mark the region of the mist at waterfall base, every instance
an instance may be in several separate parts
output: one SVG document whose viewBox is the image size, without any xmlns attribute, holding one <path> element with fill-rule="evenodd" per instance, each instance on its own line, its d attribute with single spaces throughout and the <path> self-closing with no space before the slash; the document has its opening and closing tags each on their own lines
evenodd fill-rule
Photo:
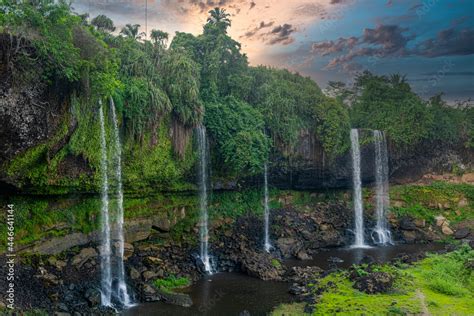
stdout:
<svg viewBox="0 0 474 316">
<path fill-rule="evenodd" d="M 200 258 L 204 267 L 205 272 L 209 274 L 213 273 L 212 265 L 210 259 L 208 248 L 209 246 L 208 242 L 209 238 L 208 223 L 208 171 L 209 155 L 206 131 L 205 127 L 200 126 L 196 128 L 199 154 L 198 179 L 199 190 L 200 212 Z"/>
<path fill-rule="evenodd" d="M 114 101 L 110 99 L 110 107 L 113 121 L 112 128 L 112 160 L 114 168 L 114 176 L 116 196 L 116 203 L 115 224 L 111 225 L 109 194 L 109 183 L 106 134 L 104 113 L 102 105 L 100 103 L 99 115 L 100 123 L 101 165 L 102 186 L 101 199 L 102 203 L 101 212 L 101 237 L 102 242 L 101 249 L 101 303 L 103 306 L 116 307 L 127 307 L 131 305 L 131 299 L 127 287 L 125 279 L 124 259 L 123 214 L 124 210 L 123 205 L 122 171 L 121 170 L 121 145 Z M 112 258 L 112 235 L 114 239 L 115 256 Z"/>
<path fill-rule="evenodd" d="M 375 148 L 375 167 L 376 189 L 376 213 L 377 221 L 376 226 L 372 233 L 372 238 L 374 243 L 384 245 L 389 244 L 393 244 L 390 231 L 387 224 L 386 215 L 390 204 L 389 197 L 388 149 L 385 135 L 382 131 L 374 130 L 373 133 Z"/>
</svg>

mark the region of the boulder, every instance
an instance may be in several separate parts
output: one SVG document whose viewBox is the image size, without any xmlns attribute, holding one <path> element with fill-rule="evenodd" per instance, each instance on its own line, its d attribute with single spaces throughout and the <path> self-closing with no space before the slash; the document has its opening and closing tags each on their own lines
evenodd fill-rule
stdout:
<svg viewBox="0 0 474 316">
<path fill-rule="evenodd" d="M 381 293 L 385 293 L 391 289 L 394 280 L 393 276 L 388 273 L 384 272 L 373 272 L 366 276 L 360 277 L 355 280 L 354 287 L 360 291 L 370 294 Z"/>
<path fill-rule="evenodd" d="M 416 235 L 415 231 L 410 230 L 412 231 L 404 230 L 406 231 L 402 231 L 402 236 L 406 243 L 414 243 L 416 239 Z"/>
<path fill-rule="evenodd" d="M 136 269 L 132 267 L 131 266 L 129 273 L 131 279 L 133 280 L 137 280 L 140 276 L 140 274 L 137 269 Z"/>
<path fill-rule="evenodd" d="M 274 258 L 269 254 L 265 253 L 256 253 L 248 250 L 244 250 L 240 259 L 241 269 L 249 275 L 264 280 L 282 280 L 282 277 L 285 271 L 282 264 L 278 260 Z"/>
<path fill-rule="evenodd" d="M 165 291 L 158 289 L 157 288 L 156 292 L 160 299 L 166 302 L 167 303 L 184 307 L 188 307 L 192 306 L 193 303 L 191 298 L 189 295 L 182 293 L 177 293 Z"/>
<path fill-rule="evenodd" d="M 416 219 L 412 222 L 414 223 L 416 227 L 420 228 L 424 228 L 426 226 L 426 222 L 425 219 Z"/>
<path fill-rule="evenodd" d="M 101 301 L 101 295 L 100 291 L 94 288 L 89 288 L 84 294 L 84 296 L 88 302 L 90 306 L 90 307 L 94 307 L 100 305 Z"/>
<path fill-rule="evenodd" d="M 447 225 L 443 225 L 441 228 L 443 234 L 446 235 L 453 235 L 454 233 L 452 229 Z"/>
<path fill-rule="evenodd" d="M 151 279 L 156 277 L 157 275 L 157 273 L 149 270 L 147 270 L 142 273 L 143 280 L 147 281 Z"/>
<path fill-rule="evenodd" d="M 416 228 L 416 226 L 412 218 L 408 217 L 403 217 L 400 221 L 400 228 L 403 230 L 408 230 L 406 231 L 415 230 Z"/>
<path fill-rule="evenodd" d="M 449 223 L 445 217 L 440 215 L 435 217 L 436 225 L 436 226 L 440 227 L 444 225 L 444 223 L 450 224 Z"/>
<path fill-rule="evenodd" d="M 123 244 L 124 250 L 124 260 L 126 260 L 133 255 L 134 251 L 134 248 L 132 244 L 124 242 Z M 113 245 L 114 254 L 118 257 L 119 253 L 120 242 L 116 241 Z"/>
<path fill-rule="evenodd" d="M 71 261 L 71 264 L 77 268 L 81 268 L 83 264 L 87 262 L 89 259 L 96 258 L 98 255 L 97 251 L 93 248 L 85 248 L 80 251 L 80 253 L 73 257 Z"/>
<path fill-rule="evenodd" d="M 287 258 L 292 256 L 300 247 L 298 241 L 294 238 L 289 237 L 287 238 L 278 238 L 277 243 L 278 247 L 282 253 L 283 256 Z"/>
<path fill-rule="evenodd" d="M 455 239 L 461 239 L 465 238 L 469 236 L 470 232 L 469 228 L 465 227 L 463 228 L 461 228 L 455 231 L 454 236 Z"/>
<path fill-rule="evenodd" d="M 307 254 L 308 253 L 302 250 L 300 250 L 297 254 L 297 258 L 300 260 L 310 260 L 313 258 Z"/>
</svg>

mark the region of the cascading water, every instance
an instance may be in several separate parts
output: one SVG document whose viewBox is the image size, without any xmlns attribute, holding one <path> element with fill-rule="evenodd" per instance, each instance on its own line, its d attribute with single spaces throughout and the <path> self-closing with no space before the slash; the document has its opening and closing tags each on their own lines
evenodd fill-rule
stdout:
<svg viewBox="0 0 474 316">
<path fill-rule="evenodd" d="M 269 204 L 268 180 L 268 168 L 266 163 L 265 162 L 264 169 L 264 248 L 266 252 L 270 252 L 272 246 L 269 239 L 269 217 L 270 213 Z"/>
<path fill-rule="evenodd" d="M 116 113 L 115 106 L 113 99 L 110 99 L 110 104 L 113 122 L 114 159 L 113 160 L 115 164 L 116 189 L 117 205 L 117 215 L 116 235 L 115 237 L 118 242 L 118 247 L 116 247 L 116 251 L 118 251 L 117 274 L 117 297 L 120 303 L 126 306 L 131 304 L 130 296 L 129 296 L 125 280 L 124 263 L 124 246 L 123 225 L 124 221 L 123 194 L 122 181 L 121 158 L 122 150 L 121 145 Z"/>
<path fill-rule="evenodd" d="M 354 243 L 352 247 L 362 248 L 367 247 L 364 241 L 364 232 L 363 211 L 362 194 L 361 175 L 361 171 L 360 166 L 361 158 L 359 142 L 359 134 L 357 129 L 351 129 L 350 135 L 351 143 L 352 168 L 353 172 L 353 201 L 354 207 L 355 227 L 354 231 L 355 239 Z"/>
<path fill-rule="evenodd" d="M 100 164 L 101 168 L 102 185 L 101 196 L 102 205 L 101 210 L 101 238 L 102 242 L 101 251 L 101 302 L 103 306 L 111 306 L 112 279 L 111 270 L 111 247 L 110 234 L 109 211 L 109 200 L 108 193 L 109 189 L 108 180 L 107 155 L 107 148 L 105 130 L 105 124 L 103 110 L 101 102 L 100 103 L 99 115 L 100 121 L 100 134 L 101 156 L 101 160 Z"/>
<path fill-rule="evenodd" d="M 385 136 L 382 131 L 374 130 L 373 133 L 375 145 L 375 166 L 376 188 L 376 209 L 377 223 L 372 235 L 373 241 L 379 244 L 392 244 L 391 235 L 386 219 L 386 215 L 389 205 L 388 157 L 387 145 Z"/>
<path fill-rule="evenodd" d="M 208 204 L 208 191 L 207 187 L 208 181 L 208 147 L 206 134 L 206 130 L 204 126 L 199 126 L 197 129 L 197 135 L 199 154 L 199 172 L 198 170 L 199 181 L 200 215 L 200 258 L 204 266 L 205 271 L 210 274 L 212 274 L 212 268 L 208 251 L 208 209 L 207 211 Z"/>
</svg>

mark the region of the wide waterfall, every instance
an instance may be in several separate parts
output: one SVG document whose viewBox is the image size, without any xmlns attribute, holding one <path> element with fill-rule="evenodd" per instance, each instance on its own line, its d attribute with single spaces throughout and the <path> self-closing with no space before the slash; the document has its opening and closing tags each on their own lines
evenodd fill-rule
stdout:
<svg viewBox="0 0 474 316">
<path fill-rule="evenodd" d="M 367 247 L 364 241 L 364 232 L 363 209 L 362 195 L 361 174 L 361 158 L 359 142 L 359 134 L 357 129 L 351 129 L 350 135 L 351 143 L 352 168 L 353 172 L 353 199 L 354 209 L 355 227 L 354 229 L 355 239 L 353 247 Z"/>
<path fill-rule="evenodd" d="M 375 166 L 376 188 L 376 209 L 377 223 L 372 235 L 374 242 L 380 244 L 390 244 L 392 243 L 390 230 L 389 230 L 386 218 L 386 214 L 389 207 L 389 193 L 388 160 L 388 156 L 387 145 L 385 135 L 382 131 L 374 130 L 373 133 L 375 145 Z"/>
<path fill-rule="evenodd" d="M 268 168 L 266 163 L 265 162 L 264 169 L 264 248 L 266 252 L 270 252 L 272 246 L 269 239 L 269 217 L 270 213 L 269 204 L 269 200 L 268 179 Z"/>
<path fill-rule="evenodd" d="M 117 297 L 120 303 L 126 306 L 130 305 L 131 301 L 128 292 L 125 280 L 124 261 L 124 244 L 123 227 L 124 219 L 123 196 L 122 178 L 121 159 L 122 150 L 121 145 L 115 106 L 113 99 L 110 99 L 110 104 L 113 122 L 113 143 L 114 141 L 113 159 L 115 166 L 116 187 L 117 209 L 117 215 L 116 233 L 115 237 L 117 241 L 115 249 L 118 252 L 117 257 Z"/>
<path fill-rule="evenodd" d="M 206 134 L 206 130 L 204 126 L 199 126 L 197 129 L 197 135 L 199 154 L 199 166 L 198 175 L 200 206 L 200 258 L 204 266 L 205 272 L 212 274 L 212 268 L 208 251 L 208 241 L 209 237 L 208 232 L 208 160 L 208 146 Z"/>
<path fill-rule="evenodd" d="M 107 150 L 105 126 L 102 104 L 100 103 L 99 115 L 100 121 L 100 138 L 101 160 L 100 164 L 101 168 L 102 185 L 101 196 L 102 205 L 101 210 L 101 241 L 102 239 L 101 251 L 101 302 L 103 306 L 111 306 L 111 290 L 112 286 L 111 263 L 111 247 L 110 234 L 109 211 L 109 201 L 108 192 L 109 188 L 108 179 L 107 156 Z"/>
</svg>

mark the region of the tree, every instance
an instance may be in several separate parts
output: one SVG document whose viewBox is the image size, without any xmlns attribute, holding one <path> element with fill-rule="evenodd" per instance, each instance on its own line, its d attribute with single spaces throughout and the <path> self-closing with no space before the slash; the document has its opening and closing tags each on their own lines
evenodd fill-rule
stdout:
<svg viewBox="0 0 474 316">
<path fill-rule="evenodd" d="M 210 15 L 207 20 L 208 25 L 215 25 L 219 28 L 225 32 L 227 28 L 231 26 L 230 14 L 226 13 L 226 10 L 217 7 L 207 13 L 211 14 Z"/>
<path fill-rule="evenodd" d="M 91 24 L 97 28 L 97 30 L 105 32 L 112 32 L 116 29 L 112 20 L 106 16 L 104 15 L 99 15 L 92 19 Z"/>
<path fill-rule="evenodd" d="M 150 36 L 154 44 L 157 45 L 157 44 L 161 46 L 161 47 L 165 47 L 168 39 L 168 33 L 160 30 L 154 29 L 153 29 Z"/>
<path fill-rule="evenodd" d="M 146 34 L 143 32 L 139 33 L 139 31 L 140 25 L 138 24 L 130 25 L 132 24 L 126 24 L 126 26 L 122 28 L 121 32 L 120 33 L 127 37 L 137 40 L 140 40 Z"/>
</svg>

